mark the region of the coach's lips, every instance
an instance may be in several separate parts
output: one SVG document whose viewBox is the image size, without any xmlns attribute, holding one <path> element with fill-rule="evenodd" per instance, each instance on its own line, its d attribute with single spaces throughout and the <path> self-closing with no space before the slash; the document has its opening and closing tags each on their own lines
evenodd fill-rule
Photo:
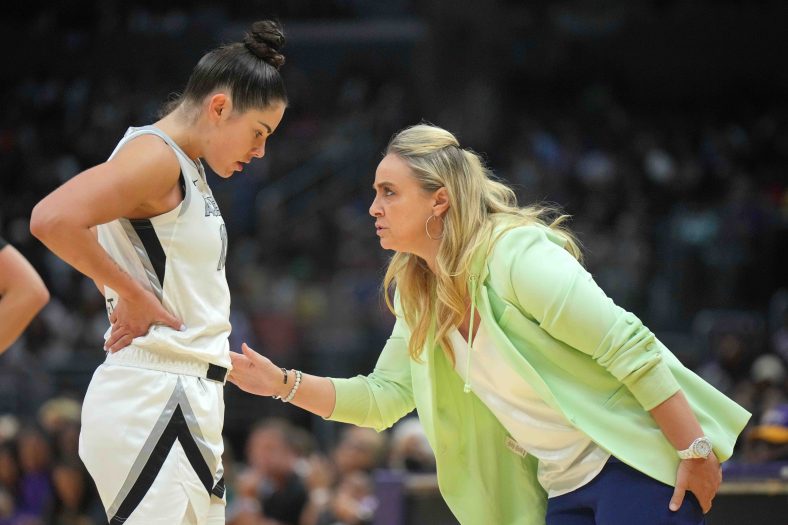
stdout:
<svg viewBox="0 0 788 525">
<path fill-rule="evenodd" d="M 377 224 L 375 224 L 376 229 L 376 233 L 379 234 L 382 230 L 387 229 Z"/>
</svg>

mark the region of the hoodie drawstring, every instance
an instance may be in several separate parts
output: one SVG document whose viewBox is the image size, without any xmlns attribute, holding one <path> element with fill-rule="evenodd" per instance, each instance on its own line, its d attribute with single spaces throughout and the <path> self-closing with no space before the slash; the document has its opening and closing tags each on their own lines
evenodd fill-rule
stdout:
<svg viewBox="0 0 788 525">
<path fill-rule="evenodd" d="M 470 318 L 468 336 L 468 347 L 466 365 L 466 374 L 463 392 L 468 394 L 471 390 L 470 380 L 471 368 L 471 355 L 473 344 L 473 339 L 475 323 L 475 305 L 476 283 L 478 276 L 474 274 L 470 274 L 469 279 L 471 291 L 471 299 Z"/>
</svg>

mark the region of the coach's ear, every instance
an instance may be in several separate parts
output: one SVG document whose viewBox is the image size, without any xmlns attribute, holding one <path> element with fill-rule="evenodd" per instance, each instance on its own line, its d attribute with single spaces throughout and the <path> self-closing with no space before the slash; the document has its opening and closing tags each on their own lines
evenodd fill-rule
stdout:
<svg viewBox="0 0 788 525">
<path fill-rule="evenodd" d="M 432 198 L 432 212 L 434 216 L 438 217 L 442 217 L 446 212 L 449 209 L 450 205 L 448 193 L 445 187 L 442 187 L 434 191 Z"/>
</svg>

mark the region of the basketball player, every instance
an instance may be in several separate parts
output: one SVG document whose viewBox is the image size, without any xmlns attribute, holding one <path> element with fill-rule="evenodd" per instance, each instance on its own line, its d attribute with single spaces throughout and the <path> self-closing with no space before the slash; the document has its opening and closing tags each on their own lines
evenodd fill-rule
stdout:
<svg viewBox="0 0 788 525">
<path fill-rule="evenodd" d="M 224 490 L 222 461 L 223 387 L 230 362 L 228 345 L 230 296 L 225 276 L 227 233 L 221 213 L 207 183 L 202 159 L 221 177 L 228 178 L 251 161 L 264 155 L 266 142 L 282 119 L 288 99 L 279 70 L 285 59 L 279 51 L 285 40 L 277 22 L 262 21 L 254 23 L 242 41 L 224 45 L 205 54 L 192 72 L 183 95 L 165 109 L 163 118 L 148 127 L 130 128 L 106 162 L 82 172 L 41 201 L 33 210 L 30 230 L 58 256 L 95 281 L 104 292 L 111 327 L 105 337 L 106 361 L 96 370 L 83 403 L 80 455 L 95 481 L 111 524 L 137 524 L 224 523 Z"/>
<path fill-rule="evenodd" d="M 0 354 L 9 348 L 17 339 L 35 316 L 49 302 L 49 293 L 40 276 L 22 254 L 0 237 Z"/>
</svg>

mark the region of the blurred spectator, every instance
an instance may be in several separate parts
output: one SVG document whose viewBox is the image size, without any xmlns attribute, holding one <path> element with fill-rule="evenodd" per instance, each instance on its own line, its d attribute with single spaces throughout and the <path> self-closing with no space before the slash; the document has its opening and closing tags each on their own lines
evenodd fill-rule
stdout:
<svg viewBox="0 0 788 525">
<path fill-rule="evenodd" d="M 339 484 L 330 503 L 317 519 L 317 525 L 371 525 L 377 505 L 377 501 L 374 495 L 374 488 L 371 477 L 362 471 L 355 471 L 346 475 Z"/>
<path fill-rule="evenodd" d="M 732 392 L 739 382 L 747 378 L 748 362 L 750 358 L 743 335 L 736 333 L 724 333 L 713 338 L 711 342 L 711 357 L 699 370 L 700 375 L 715 387 L 724 392 Z M 747 408 L 751 407 L 750 403 L 743 405 Z"/>
<path fill-rule="evenodd" d="M 408 417 L 397 422 L 393 428 L 387 467 L 414 473 L 420 473 L 435 472 L 435 458 L 420 421 L 415 417 Z"/>
<path fill-rule="evenodd" d="M 373 469 L 381 466 L 385 456 L 387 441 L 387 434 L 379 433 L 370 428 L 351 426 L 343 426 L 341 430 L 341 436 L 331 456 L 336 469 L 338 479 L 341 480 L 344 476 L 357 471 L 371 473 Z"/>
<path fill-rule="evenodd" d="M 14 519 L 19 515 L 17 504 L 19 493 L 20 472 L 15 445 L 10 442 L 2 442 L 0 445 L 0 524 L 5 525 L 12 524 Z"/>
<path fill-rule="evenodd" d="M 51 448 L 47 437 L 39 428 L 29 426 L 22 429 L 17 437 L 17 441 L 20 473 L 18 499 L 18 511 L 22 516 L 41 517 L 52 501 L 53 491 L 51 480 Z"/>
<path fill-rule="evenodd" d="M 67 397 L 56 397 L 48 400 L 38 409 L 38 420 L 43 429 L 50 434 L 56 434 L 64 430 L 71 425 L 80 423 L 81 413 L 81 402 Z"/>
<path fill-rule="evenodd" d="M 14 440 L 19 430 L 20 426 L 18 418 L 11 414 L 0 415 L 0 445 L 8 444 Z"/>
<path fill-rule="evenodd" d="M 748 462 L 759 463 L 770 461 L 788 461 L 788 403 L 783 403 L 766 411 L 761 418 L 759 424 L 751 429 L 746 436 L 744 457 Z"/>
<path fill-rule="evenodd" d="M 369 481 L 373 469 L 384 466 L 387 442 L 387 435 L 368 428 L 342 425 L 338 442 L 326 457 L 314 454 L 310 459 L 306 479 L 309 490 L 309 500 L 302 516 L 301 525 L 322 525 L 329 515 L 334 519 L 340 519 L 334 512 L 335 510 L 349 519 L 348 508 L 367 508 L 372 500 L 364 499 L 362 486 Z M 354 481 L 345 482 L 351 477 Z"/>
<path fill-rule="evenodd" d="M 14 518 L 15 510 L 13 498 L 8 492 L 1 488 L 0 489 L 0 525 L 12 525 Z"/>
<path fill-rule="evenodd" d="M 45 513 L 45 524 L 50 525 L 96 525 L 106 522 L 106 515 L 97 494 L 92 488 L 87 471 L 76 456 L 67 460 L 56 463 L 52 471 L 52 479 L 54 494 L 52 502 Z"/>
<path fill-rule="evenodd" d="M 782 313 L 780 317 L 780 325 L 776 328 L 772 337 L 772 342 L 775 353 L 788 363 L 788 307 Z"/>
<path fill-rule="evenodd" d="M 259 499 L 258 490 L 261 483 L 261 476 L 254 470 L 249 468 L 228 480 L 228 500 L 226 515 L 226 524 L 231 525 L 265 525 L 266 521 L 262 512 L 262 507 Z M 229 498 L 230 493 L 232 493 L 232 499 Z"/>
<path fill-rule="evenodd" d="M 256 493 L 262 508 L 262 514 L 267 520 L 265 525 L 298 525 L 301 513 L 307 500 L 307 491 L 304 483 L 296 471 L 297 454 L 291 439 L 291 424 L 284 420 L 271 418 L 257 423 L 251 431 L 247 442 L 246 455 L 251 470 L 239 475 L 240 486 L 239 497 L 243 496 L 248 497 L 252 485 L 256 485 Z"/>
</svg>

